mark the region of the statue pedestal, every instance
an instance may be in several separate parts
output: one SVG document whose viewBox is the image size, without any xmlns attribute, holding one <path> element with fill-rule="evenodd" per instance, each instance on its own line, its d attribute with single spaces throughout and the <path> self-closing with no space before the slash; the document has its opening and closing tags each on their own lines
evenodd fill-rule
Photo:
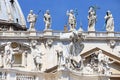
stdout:
<svg viewBox="0 0 120 80">
<path fill-rule="evenodd" d="M 88 32 L 89 36 L 94 37 L 96 36 L 95 31 L 90 31 Z"/>
<path fill-rule="evenodd" d="M 52 36 L 52 29 L 47 29 L 45 30 L 44 31 L 44 36 Z"/>
<path fill-rule="evenodd" d="M 29 31 L 31 37 L 32 36 L 36 36 L 36 31 Z"/>
<path fill-rule="evenodd" d="M 114 37 L 114 32 L 107 32 L 108 36 L 110 37 Z"/>
<path fill-rule="evenodd" d="M 36 31 L 35 28 L 32 28 L 27 31 Z"/>
</svg>

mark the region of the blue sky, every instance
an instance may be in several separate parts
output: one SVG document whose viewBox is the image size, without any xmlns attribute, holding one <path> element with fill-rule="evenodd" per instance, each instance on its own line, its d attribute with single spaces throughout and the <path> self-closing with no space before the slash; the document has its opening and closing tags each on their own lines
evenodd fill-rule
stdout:
<svg viewBox="0 0 120 80">
<path fill-rule="evenodd" d="M 99 7 L 100 9 L 97 10 L 97 22 L 95 27 L 96 31 L 105 31 L 105 25 L 104 27 L 105 22 L 104 17 L 106 15 L 106 11 L 109 10 L 110 10 L 114 18 L 115 24 L 115 31 L 120 31 L 120 0 L 18 0 L 23 11 L 25 17 L 26 19 L 29 12 L 31 9 L 34 10 L 35 15 L 36 13 L 37 15 L 40 9 L 41 11 L 41 12 L 38 16 L 35 28 L 39 31 L 40 31 L 44 30 L 44 26 L 43 17 L 44 12 L 49 9 L 50 11 L 50 13 L 52 17 L 52 24 L 51 28 L 54 30 L 63 30 L 65 24 L 67 24 L 68 16 L 67 18 L 66 12 L 67 10 L 74 9 L 74 10 L 77 9 L 78 15 L 76 16 L 77 20 L 77 24 L 76 29 L 79 29 L 80 25 L 81 22 L 82 24 L 84 32 L 85 31 L 87 31 L 88 23 L 87 14 L 88 16 L 88 10 L 90 6 L 94 6 L 95 5 Z M 27 22 L 27 26 L 29 27 L 29 25 Z"/>
</svg>

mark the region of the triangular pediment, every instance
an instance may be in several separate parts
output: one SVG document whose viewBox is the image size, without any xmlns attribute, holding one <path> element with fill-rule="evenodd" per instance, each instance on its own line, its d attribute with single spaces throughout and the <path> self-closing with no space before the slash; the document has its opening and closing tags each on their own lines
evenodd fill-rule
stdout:
<svg viewBox="0 0 120 80">
<path fill-rule="evenodd" d="M 119 58 L 116 54 L 115 56 L 114 53 L 109 52 L 97 47 L 94 48 L 85 52 L 81 54 L 81 57 L 85 58 L 91 56 L 89 55 L 95 54 L 93 53 L 99 50 L 102 50 L 103 54 L 107 55 L 108 57 L 118 63 L 120 63 L 120 56 Z"/>
</svg>

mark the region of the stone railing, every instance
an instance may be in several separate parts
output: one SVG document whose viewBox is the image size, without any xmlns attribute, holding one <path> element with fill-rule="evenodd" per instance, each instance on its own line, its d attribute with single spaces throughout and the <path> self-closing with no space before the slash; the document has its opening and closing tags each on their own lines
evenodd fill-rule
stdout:
<svg viewBox="0 0 120 80">
<path fill-rule="evenodd" d="M 17 73 L 16 76 L 16 80 L 36 80 L 36 77 L 31 75 L 21 74 L 22 73 Z"/>
<path fill-rule="evenodd" d="M 7 73 L 5 72 L 0 72 L 0 80 L 7 80 Z"/>
<path fill-rule="evenodd" d="M 83 35 L 86 35 L 88 37 L 120 37 L 120 32 L 83 32 Z"/>
<path fill-rule="evenodd" d="M 44 33 L 44 31 L 42 32 L 42 31 L 0 31 L 0 37 L 2 37 L 2 36 L 8 36 L 8 37 L 11 36 L 11 37 L 29 37 L 29 36 L 36 36 L 36 37 L 38 36 L 38 37 L 41 37 L 44 36 L 45 33 Z M 82 32 L 83 35 L 85 35 L 86 37 L 120 37 L 120 32 Z M 67 32 L 63 32 L 63 31 L 52 31 L 51 33 L 52 33 L 52 35 L 50 35 L 48 34 L 48 36 L 59 36 Z M 68 31 L 67 33 L 69 33 Z M 81 33 L 81 32 L 80 32 Z"/>
<path fill-rule="evenodd" d="M 22 71 L 11 69 L 0 69 L 0 80 L 39 80 L 36 75 L 35 72 L 30 72 Z"/>
<path fill-rule="evenodd" d="M 95 74 L 97 75 L 92 74 L 88 74 L 84 75 L 76 72 L 63 70 L 55 72 L 56 73 L 51 73 L 39 72 L 35 71 L 37 72 L 27 71 L 23 71 L 11 69 L 0 69 L 0 80 L 80 80 L 78 79 L 82 78 L 82 80 L 89 80 L 87 79 L 94 80 L 110 80 L 108 79 L 109 77 L 110 76 Z M 77 77 L 74 77 L 75 76 Z"/>
</svg>

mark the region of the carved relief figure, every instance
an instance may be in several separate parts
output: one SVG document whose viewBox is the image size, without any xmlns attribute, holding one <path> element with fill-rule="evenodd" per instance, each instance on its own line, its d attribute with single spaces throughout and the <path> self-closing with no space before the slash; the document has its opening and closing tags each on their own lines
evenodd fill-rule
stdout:
<svg viewBox="0 0 120 80">
<path fill-rule="evenodd" d="M 63 51 L 59 49 L 60 50 L 56 50 L 57 54 L 58 62 L 59 69 L 63 64 L 64 66 L 63 62 L 64 64 L 63 60 L 64 61 Z"/>
<path fill-rule="evenodd" d="M 82 64 L 82 59 L 80 55 L 80 53 L 84 47 L 83 43 L 82 45 L 78 35 L 77 31 L 73 31 L 72 33 L 73 33 L 71 36 L 70 50 L 70 59 L 71 67 L 74 68 L 81 68 Z"/>
<path fill-rule="evenodd" d="M 101 74 L 105 73 L 104 72 L 104 67 L 103 69 L 104 65 L 103 62 L 104 64 L 104 53 L 103 55 L 102 50 L 99 50 L 98 53 L 98 72 Z"/>
<path fill-rule="evenodd" d="M 53 68 L 58 65 L 57 56 L 56 49 L 57 51 L 56 47 L 58 47 L 52 44 L 54 44 L 53 39 L 49 38 L 48 38 L 45 43 L 44 46 L 45 44 L 45 53 L 44 66 L 45 71 L 49 70 L 49 69 Z M 61 52 L 61 51 L 60 50 L 60 52 Z M 48 66 L 48 64 L 49 64 L 49 65 Z"/>
<path fill-rule="evenodd" d="M 74 13 L 74 11 L 72 10 L 69 11 L 71 12 L 67 11 L 68 21 L 68 23 L 70 27 L 70 31 L 75 29 L 76 25 L 76 19 Z"/>
<path fill-rule="evenodd" d="M 60 69 L 64 69 L 64 68 L 66 64 L 66 55 L 63 51 L 62 43 L 61 45 L 59 42 L 57 47 L 56 48 L 57 56 L 58 64 L 58 68 L 59 66 L 58 71 Z"/>
<path fill-rule="evenodd" d="M 105 18 L 106 30 L 107 31 L 114 31 L 114 19 L 110 11 L 109 10 L 106 12 L 106 16 L 103 18 Z"/>
<path fill-rule="evenodd" d="M 97 15 L 96 17 L 96 13 L 93 7 L 90 7 L 88 13 L 88 31 L 95 31 L 95 27 L 96 19 Z"/>
<path fill-rule="evenodd" d="M 5 51 L 4 58 L 5 56 L 4 60 L 5 58 L 5 63 L 4 67 L 12 67 L 12 65 L 14 62 L 13 56 L 13 52 L 11 46 L 11 42 L 7 42 L 7 45 L 5 47 Z"/>
<path fill-rule="evenodd" d="M 110 69 L 109 64 L 113 63 L 115 61 L 110 61 L 108 56 L 104 55 L 102 51 L 102 50 L 97 51 L 99 52 L 98 57 L 98 72 L 101 74 L 110 75 L 111 73 L 110 74 Z"/>
<path fill-rule="evenodd" d="M 84 73 L 87 74 L 93 74 L 93 69 L 91 65 L 92 64 L 87 64 L 85 68 L 84 69 Z"/>
<path fill-rule="evenodd" d="M 42 66 L 42 55 L 43 55 L 39 48 L 38 49 L 37 43 L 39 43 L 35 40 L 32 40 L 31 45 L 32 52 L 33 58 L 34 63 L 37 70 L 41 70 Z"/>
<path fill-rule="evenodd" d="M 44 17 L 45 27 L 45 31 L 47 29 L 50 29 L 51 25 L 51 16 L 49 10 L 46 10 L 46 14 L 45 12 Z"/>
<path fill-rule="evenodd" d="M 33 10 L 30 10 L 30 13 L 28 15 L 27 20 L 30 24 L 29 30 L 33 30 L 32 29 L 34 30 L 35 25 L 37 17 L 33 12 Z"/>
</svg>

